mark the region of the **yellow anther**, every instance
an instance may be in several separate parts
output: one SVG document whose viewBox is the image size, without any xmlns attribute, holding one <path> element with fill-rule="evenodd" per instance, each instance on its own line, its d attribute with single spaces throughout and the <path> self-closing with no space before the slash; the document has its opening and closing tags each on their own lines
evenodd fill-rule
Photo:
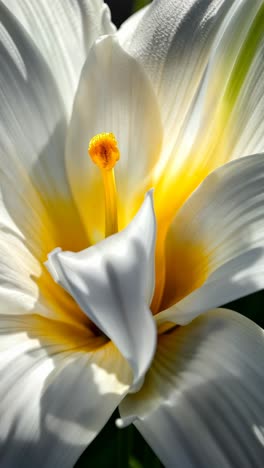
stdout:
<svg viewBox="0 0 264 468">
<path fill-rule="evenodd" d="M 100 169 L 107 170 L 111 170 L 119 159 L 120 153 L 117 145 L 117 141 L 113 133 L 101 133 L 96 135 L 91 139 L 88 150 L 92 160 Z"/>
<path fill-rule="evenodd" d="M 105 236 L 107 237 L 118 232 L 117 202 L 117 196 L 115 178 L 114 167 L 119 158 L 119 150 L 117 145 L 117 141 L 113 133 L 102 133 L 93 137 L 90 141 L 88 151 L 93 161 L 101 170 L 104 185 L 105 203 Z"/>
</svg>

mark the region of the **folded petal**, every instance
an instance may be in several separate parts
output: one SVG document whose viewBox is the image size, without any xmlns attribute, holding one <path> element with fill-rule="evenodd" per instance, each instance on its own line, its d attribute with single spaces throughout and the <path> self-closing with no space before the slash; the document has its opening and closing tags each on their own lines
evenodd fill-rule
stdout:
<svg viewBox="0 0 264 468">
<path fill-rule="evenodd" d="M 115 36 L 107 36 L 97 41 L 90 53 L 83 69 L 74 105 L 72 119 L 70 124 L 67 148 L 67 169 L 73 195 L 92 244 L 103 238 L 104 228 L 104 191 L 100 172 L 87 155 L 87 150 L 90 139 L 98 133 L 107 132 L 113 132 L 117 139 L 121 155 L 115 169 L 119 199 L 118 208 L 120 227 L 123 228 L 132 218 L 141 203 L 149 183 L 151 172 L 160 151 L 162 135 L 159 112 L 154 94 L 141 66 L 121 48 Z"/>
<path fill-rule="evenodd" d="M 264 287 L 264 176 L 264 155 L 260 154 L 243 158 L 225 165 L 218 169 L 209 176 L 205 180 L 184 205 L 175 218 L 168 236 L 167 249 L 167 281 L 161 308 L 163 309 L 176 302 L 174 306 L 159 314 L 159 320 L 174 320 L 178 323 L 186 323 L 202 312 L 223 304 L 258 290 Z"/>
<path fill-rule="evenodd" d="M 81 69 L 87 55 L 88 51 L 94 40 L 98 38 L 101 34 L 105 34 L 113 32 L 115 28 L 111 23 L 109 10 L 107 5 L 101 0 L 78 0 L 73 2 L 69 0 L 39 0 L 35 3 L 30 0 L 3 0 L 3 2 L 16 17 L 25 29 L 38 49 L 52 73 L 65 106 L 68 115 L 71 111 L 74 95 L 78 82 Z"/>
<path fill-rule="evenodd" d="M 263 362 L 264 340 L 263 331 L 252 322 L 236 313 L 228 310 L 218 309 L 201 316 L 185 327 L 177 327 L 160 337 L 157 351 L 153 364 L 146 377 L 144 385 L 138 393 L 128 395 L 121 404 L 121 416 L 125 419 L 136 418 L 135 425 L 166 467 L 203 467 L 207 466 L 228 467 L 262 467 L 264 452 L 263 430 L 264 424 L 263 388 L 264 382 Z"/>
<path fill-rule="evenodd" d="M 62 466 L 71 468 L 86 447 L 102 428 L 128 389 L 131 382 L 131 372 L 126 362 L 112 343 L 106 341 L 103 337 L 91 338 L 85 329 L 73 327 L 51 320 L 32 315 L 26 316 L 0 316 L 0 410 L 1 414 L 0 429 L 0 458 L 2 468 L 27 467 L 29 459 L 32 466 L 49 467 Z"/>
<path fill-rule="evenodd" d="M 134 384 L 138 383 L 144 375 L 152 360 L 156 345 L 156 327 L 149 306 L 152 297 L 154 285 L 154 257 L 156 228 L 152 197 L 149 192 L 144 203 L 136 216 L 126 229 L 79 253 L 63 252 L 58 248 L 50 254 L 46 265 L 54 279 L 69 292 L 81 308 L 103 333 L 113 341 L 130 364 L 134 372 Z"/>
</svg>

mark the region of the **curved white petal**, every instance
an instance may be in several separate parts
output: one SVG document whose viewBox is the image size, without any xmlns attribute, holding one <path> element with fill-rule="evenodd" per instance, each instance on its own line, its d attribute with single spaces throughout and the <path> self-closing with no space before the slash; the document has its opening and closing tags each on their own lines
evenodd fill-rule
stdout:
<svg viewBox="0 0 264 468">
<path fill-rule="evenodd" d="M 259 468 L 263 466 L 264 446 L 263 436 L 264 420 L 264 410 L 263 393 L 264 377 L 263 364 L 264 338 L 263 331 L 252 322 L 232 311 L 217 309 L 201 316 L 185 327 L 178 327 L 166 334 L 160 336 L 158 348 L 153 364 L 146 377 L 144 385 L 138 393 L 126 397 L 121 404 L 121 417 L 137 417 L 136 426 L 166 467 L 236 467 L 246 468 L 250 466 Z"/>
<path fill-rule="evenodd" d="M 3 202 L 0 197 L 0 314 L 16 315 L 21 314 L 35 313 L 58 320 L 63 320 L 68 323 L 83 324 L 89 328 L 90 324 L 87 318 L 79 308 L 71 297 L 57 286 L 51 278 L 45 267 L 33 253 L 38 254 L 40 258 L 48 247 L 50 243 L 44 244 L 45 239 L 38 238 L 34 238 L 34 231 L 30 231 L 31 224 L 29 224 L 27 233 L 29 237 L 25 239 L 22 233 L 18 228 L 8 213 Z M 33 217 L 34 212 L 29 211 L 27 215 Z M 24 223 L 28 223 L 28 218 L 26 218 Z M 18 217 L 21 213 L 18 210 Z M 19 205 L 16 209 L 20 209 Z M 16 214 L 15 210 L 12 214 Z M 33 226 L 36 228 L 40 226 Z"/>
<path fill-rule="evenodd" d="M 233 159 L 263 151 L 264 147 L 263 134 L 263 57 L 264 37 L 263 33 L 264 7 L 262 0 L 255 0 L 251 2 L 246 0 L 222 1 L 203 1 L 177 2 L 167 1 L 153 3 L 136 29 L 134 39 L 128 49 L 147 69 L 156 90 L 164 124 L 164 148 L 155 172 L 156 199 L 156 214 L 163 226 L 168 226 L 177 210 L 205 177 L 216 168 Z M 143 37 L 147 41 L 142 45 Z"/>
<path fill-rule="evenodd" d="M 145 14 L 149 9 L 151 5 L 148 5 L 143 8 L 139 9 L 136 13 L 133 14 L 122 24 L 117 32 L 117 35 L 122 46 L 126 48 L 131 47 L 134 39 L 134 34 L 139 24 L 142 20 Z"/>
<path fill-rule="evenodd" d="M 164 125 L 166 138 L 166 154 L 171 149 L 170 145 L 174 142 L 197 90 L 208 60 L 208 55 L 217 31 L 225 15 L 235 1 L 231 0 L 207 0 L 203 1 L 191 0 L 183 2 L 179 0 L 164 0 L 151 3 L 139 22 L 129 22 L 124 24 L 120 32 L 120 38 L 126 49 L 142 63 L 150 78 L 158 97 Z M 127 28 L 127 33 L 123 34 Z"/>
<path fill-rule="evenodd" d="M 124 359 L 112 343 L 104 344 L 99 342 L 96 349 L 90 350 L 89 336 L 81 335 L 79 331 L 59 323 L 29 315 L 25 316 L 1 317 L 0 324 L 0 409 L 1 416 L 0 425 L 0 453 L 1 467 L 6 468 L 18 467 L 27 468 L 30 459 L 30 465 L 43 468 L 59 466 L 71 468 L 83 451 L 101 429 L 129 387 L 131 380 L 131 373 Z M 70 338 L 66 345 L 65 333 Z"/>
<path fill-rule="evenodd" d="M 96 42 L 89 55 L 83 69 L 74 105 L 72 119 L 70 124 L 67 148 L 67 165 L 68 175 L 74 197 L 82 218 L 92 242 L 96 242 L 101 239 L 104 231 L 104 191 L 100 171 L 87 155 L 87 151 L 90 139 L 96 134 L 104 132 L 113 132 L 117 139 L 120 152 L 120 159 L 115 168 L 119 201 L 118 211 L 120 216 L 121 229 L 129 222 L 141 202 L 154 165 L 160 150 L 162 135 L 159 112 L 154 94 L 148 81 L 140 65 L 121 48 L 115 36 L 106 36 Z M 140 201 L 135 205 L 136 194 L 140 194 Z"/>
<path fill-rule="evenodd" d="M 50 68 L 65 106 L 68 115 L 71 111 L 72 103 L 77 86 L 81 69 L 91 45 L 101 34 L 107 34 L 113 32 L 115 28 L 111 23 L 109 10 L 107 5 L 101 0 L 78 0 L 74 1 L 66 0 L 39 0 L 35 1 L 27 0 L 2 0 L 23 26 L 40 52 L 46 63 Z"/>
<path fill-rule="evenodd" d="M 40 266 L 36 260 L 25 247 L 22 240 L 17 236 L 13 234 L 4 232 L 0 230 L 0 251 L 1 255 L 0 264 L 0 314 L 13 314 L 26 313 L 33 309 L 39 297 L 38 287 L 31 277 L 32 275 L 39 276 L 41 270 Z"/>
<path fill-rule="evenodd" d="M 56 320 L 61 319 L 69 323 L 85 324 L 89 327 L 88 319 L 77 306 L 73 299 L 54 283 L 47 271 L 39 260 L 45 251 L 49 246 L 49 238 L 43 239 L 38 236 L 33 236 L 38 233 L 38 228 L 42 227 L 33 224 L 33 228 L 29 221 L 29 216 L 33 222 L 35 213 L 30 210 L 26 211 L 27 218 L 22 220 L 25 224 L 21 226 L 29 238 L 25 238 L 12 219 L 7 211 L 4 203 L 0 195 L 0 314 L 16 315 L 21 314 L 36 313 L 46 317 L 50 317 Z M 21 206 L 18 204 L 11 213 L 19 220 Z M 12 203 L 17 201 L 9 198 Z"/>
<path fill-rule="evenodd" d="M 24 313 L 34 310 L 46 316 L 68 315 L 69 319 L 73 321 L 73 301 L 60 294 L 59 288 L 52 287 L 52 282 L 42 264 L 48 252 L 59 244 L 66 249 L 80 249 L 87 245 L 87 240 L 71 195 L 64 165 L 64 149 L 66 129 L 66 120 L 64 110 L 54 81 L 38 50 L 10 11 L 0 1 L 0 188 L 0 282 L 1 312 L 8 314 Z M 82 315 L 77 311 L 78 318 Z"/>
<path fill-rule="evenodd" d="M 50 254 L 46 265 L 54 279 L 70 293 L 82 309 L 97 326 L 101 330 L 113 341 L 130 364 L 134 371 L 134 378 L 135 384 L 143 377 L 152 360 L 156 345 L 156 328 L 149 307 L 153 292 L 154 282 L 154 258 L 156 229 L 152 198 L 149 192 L 139 212 L 126 229 L 79 253 L 63 252 L 58 248 Z"/>
<path fill-rule="evenodd" d="M 58 228 L 64 231 L 63 237 L 69 240 L 68 244 L 73 244 L 72 224 L 76 227 L 82 236 L 82 227 L 70 193 L 64 165 L 64 149 L 66 129 L 65 113 L 54 81 L 48 69 L 35 46 L 13 15 L 4 5 L 0 2 L 0 106 L 1 110 L 0 123 L 0 179 L 1 201 L 6 211 L 17 227 L 31 251 L 39 258 L 43 258 L 43 251 L 54 247 L 54 238 L 59 236 Z"/>
<path fill-rule="evenodd" d="M 175 179 L 180 180 L 181 184 L 177 198 L 168 215 L 170 219 L 175 211 L 207 175 L 216 168 L 233 159 L 263 151 L 264 147 L 263 133 L 263 63 L 262 59 L 264 43 L 263 27 L 264 15 L 264 6 L 262 0 L 256 0 L 252 2 L 236 0 L 226 16 L 217 35 L 210 53 L 207 67 L 187 116 L 175 143 L 169 161 L 164 170 L 165 178 L 162 184 L 164 193 L 159 205 L 166 204 L 166 200 L 171 198 L 175 185 Z M 156 173 L 159 179 L 162 168 Z"/>
<path fill-rule="evenodd" d="M 169 234 L 170 240 L 168 247 L 168 262 L 171 266 L 170 275 L 164 295 L 163 308 L 178 301 L 175 306 L 170 308 L 159 314 L 158 321 L 171 320 L 177 323 L 186 323 L 203 311 L 213 308 L 263 288 L 264 280 L 264 155 L 260 154 L 240 159 L 223 166 L 210 175 L 191 196 L 176 216 Z M 190 258 L 189 271 L 186 267 Z M 193 252 L 196 252 L 196 257 L 192 258 Z M 195 287 L 199 288 L 192 292 Z"/>
<path fill-rule="evenodd" d="M 262 60 L 264 45 L 263 23 L 264 19 L 264 6 L 262 0 L 255 0 L 251 2 L 236 0 L 222 24 L 211 51 L 206 72 L 201 83 L 193 106 L 190 111 L 191 119 L 191 127 L 187 123 L 185 131 L 186 137 L 190 128 L 197 131 L 198 135 L 194 132 L 193 145 L 208 153 L 206 157 L 219 158 L 219 164 L 231 159 L 263 151 L 263 124 L 262 120 L 263 106 L 263 65 Z M 199 133 L 207 125 L 205 142 L 201 144 Z M 193 125 L 195 120 L 198 122 L 197 126 Z"/>
</svg>

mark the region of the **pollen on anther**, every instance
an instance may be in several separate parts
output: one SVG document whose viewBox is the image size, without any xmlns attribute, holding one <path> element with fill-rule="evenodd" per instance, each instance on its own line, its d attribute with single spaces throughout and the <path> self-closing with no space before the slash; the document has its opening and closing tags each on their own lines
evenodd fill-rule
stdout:
<svg viewBox="0 0 264 468">
<path fill-rule="evenodd" d="M 94 136 L 90 141 L 89 145 L 88 152 L 92 160 L 100 169 L 107 170 L 111 170 L 119 159 L 120 155 L 116 139 L 113 133 L 101 133 Z"/>
</svg>

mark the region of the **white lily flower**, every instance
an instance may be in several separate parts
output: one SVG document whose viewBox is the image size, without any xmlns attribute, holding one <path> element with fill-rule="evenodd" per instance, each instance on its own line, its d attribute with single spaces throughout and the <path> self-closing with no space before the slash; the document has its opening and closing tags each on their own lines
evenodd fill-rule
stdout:
<svg viewBox="0 0 264 468">
<path fill-rule="evenodd" d="M 120 410 L 119 427 L 133 422 L 167 467 L 262 467 L 264 452 L 263 352 L 264 332 L 256 325 L 233 311 L 214 308 L 264 287 L 264 67 L 264 2 L 260 0 L 157 0 L 126 22 L 116 34 L 107 7 L 101 0 L 1 0 L 0 5 L 0 208 L 1 212 L 0 311 L 0 466 L 4 468 L 32 467 L 72 467 L 87 445 L 94 439 L 118 405 Z M 86 157 L 89 141 L 91 158 Z"/>
</svg>

